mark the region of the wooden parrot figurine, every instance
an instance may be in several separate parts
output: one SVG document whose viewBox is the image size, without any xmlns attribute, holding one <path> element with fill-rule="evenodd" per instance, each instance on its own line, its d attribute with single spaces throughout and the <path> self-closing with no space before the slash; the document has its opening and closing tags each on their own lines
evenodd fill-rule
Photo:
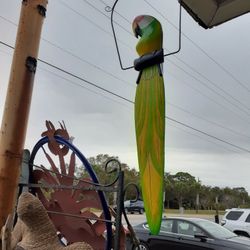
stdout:
<svg viewBox="0 0 250 250">
<path fill-rule="evenodd" d="M 140 181 L 148 225 L 152 234 L 158 234 L 160 229 L 162 217 L 163 203 L 164 160 L 165 120 L 165 97 L 164 84 L 161 65 L 164 60 L 164 56 L 162 46 L 163 35 L 160 22 L 152 16 L 144 15 L 135 18 L 132 25 L 135 36 L 140 38 L 138 43 L 136 49 L 140 57 L 134 61 L 134 67 L 139 73 L 137 81 L 137 85 L 135 101 L 135 121 L 137 148 L 140 174 Z"/>
</svg>

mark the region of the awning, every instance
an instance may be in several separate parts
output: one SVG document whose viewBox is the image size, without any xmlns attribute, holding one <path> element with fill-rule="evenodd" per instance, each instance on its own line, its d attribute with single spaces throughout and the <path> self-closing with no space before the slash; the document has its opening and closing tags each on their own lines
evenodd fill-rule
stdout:
<svg viewBox="0 0 250 250">
<path fill-rule="evenodd" d="M 228 21 L 232 19 L 247 13 L 250 12 L 250 0 L 179 0 L 181 4 L 192 17 L 203 27 L 207 29 L 223 23 Z"/>
</svg>

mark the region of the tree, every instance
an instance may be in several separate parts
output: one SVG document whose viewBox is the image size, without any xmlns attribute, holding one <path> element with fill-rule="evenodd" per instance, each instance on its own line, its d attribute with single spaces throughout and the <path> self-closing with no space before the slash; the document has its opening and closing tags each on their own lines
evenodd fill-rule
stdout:
<svg viewBox="0 0 250 250">
<path fill-rule="evenodd" d="M 119 158 L 116 156 L 110 156 L 107 154 L 98 154 L 97 156 L 88 158 L 88 160 L 97 176 L 99 182 L 103 185 L 111 184 L 115 179 L 117 175 L 116 171 L 109 173 L 112 169 L 113 167 L 109 165 L 107 171 L 105 171 L 105 164 L 110 158 L 115 159 L 119 161 Z M 134 169 L 130 169 L 130 167 L 125 163 L 121 163 L 121 168 L 124 172 L 124 186 L 125 186 L 129 183 L 134 183 L 138 185 L 139 181 L 139 172 Z M 136 195 L 136 191 L 134 189 L 130 189 L 126 194 L 126 199 L 135 199 Z M 78 169 L 78 176 L 85 177 L 89 177 L 87 171 L 82 167 Z M 108 192 L 106 192 L 105 195 L 110 204 L 113 204 L 114 198 L 114 193 Z"/>
<path fill-rule="evenodd" d="M 207 210 L 211 208 L 211 187 L 209 186 L 202 185 L 200 191 L 200 204 L 202 209 L 206 209 Z"/>
<path fill-rule="evenodd" d="M 165 194 L 165 202 L 164 206 L 167 206 L 165 207 L 170 208 L 170 202 L 174 200 L 175 196 L 174 198 L 174 181 L 171 174 L 169 173 L 165 173 L 164 177 L 164 181 L 165 185 L 164 184 Z"/>
<path fill-rule="evenodd" d="M 190 209 L 212 209 L 223 209 L 242 206 L 246 207 L 250 205 L 250 201 L 248 193 L 244 187 L 228 188 L 230 187 L 221 188 L 202 185 L 201 181 L 190 174 L 186 172 L 179 172 L 173 175 L 169 173 L 165 173 L 164 178 L 165 203 L 164 205 L 169 208 L 179 208 L 183 206 Z M 113 172 L 109 175 L 105 170 L 104 164 L 108 159 L 113 158 L 119 160 L 118 156 L 110 156 L 107 154 L 98 154 L 97 156 L 88 158 L 89 163 L 91 164 L 98 178 L 100 183 L 105 185 L 114 182 L 117 173 Z M 124 187 L 130 183 L 136 184 L 140 190 L 139 182 L 140 176 L 137 170 L 129 167 L 126 163 L 121 163 L 121 168 L 124 172 Z M 125 198 L 129 200 L 136 198 L 136 191 L 134 188 L 130 188 L 126 193 Z M 84 167 L 78 167 L 76 172 L 78 177 L 89 177 L 89 176 Z M 110 204 L 113 204 L 114 197 L 112 193 L 108 192 L 106 196 Z M 216 204 L 216 199 L 218 200 L 218 204 Z M 198 200 L 200 204 L 196 204 Z"/>
<path fill-rule="evenodd" d="M 194 190 L 198 187 L 197 184 L 195 177 L 194 177 L 188 173 L 184 172 L 178 172 L 178 173 L 172 176 L 174 186 L 174 194 L 177 200 L 178 200 L 179 208 L 183 206 L 184 205 L 183 203 L 185 199 L 186 208 L 187 207 L 191 207 L 193 204 L 193 202 L 196 198 L 196 193 L 194 193 Z"/>
<path fill-rule="evenodd" d="M 237 188 L 233 188 L 233 190 L 235 194 L 235 196 L 238 198 L 237 203 L 238 201 L 238 206 L 242 205 L 243 207 L 248 201 L 249 203 L 249 198 L 248 193 L 245 189 L 244 187 L 235 187 Z"/>
</svg>

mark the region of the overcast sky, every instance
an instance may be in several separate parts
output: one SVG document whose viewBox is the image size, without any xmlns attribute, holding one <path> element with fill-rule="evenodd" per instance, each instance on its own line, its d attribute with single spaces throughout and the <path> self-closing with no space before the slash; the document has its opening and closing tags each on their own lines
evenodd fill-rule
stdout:
<svg viewBox="0 0 250 250">
<path fill-rule="evenodd" d="M 204 30 L 183 10 L 183 31 L 181 52 L 174 56 L 165 58 L 164 69 L 166 100 L 166 116 L 244 149 L 250 150 L 250 70 L 249 66 L 250 54 L 250 36 L 248 30 L 250 23 L 250 15 L 246 15 L 209 30 Z M 132 104 L 102 91 L 39 62 L 34 87 L 25 147 L 31 150 L 45 128 L 45 120 L 50 120 L 58 127 L 58 121 L 64 120 L 70 134 L 75 137 L 74 143 L 87 158 L 102 153 L 117 156 L 131 167 L 138 169 L 135 139 L 133 108 Z M 133 101 L 135 96 L 137 72 L 133 70 L 121 71 L 111 32 L 109 13 L 105 11 L 105 4 L 111 6 L 114 0 L 50 0 L 43 28 L 39 54 L 40 58 L 94 83 L 99 86 Z M 250 193 L 250 153 L 231 146 L 167 119 L 166 124 L 166 160 L 165 171 L 173 174 L 179 171 L 188 172 L 207 185 L 225 187 L 233 187 L 244 186 Z M 164 33 L 164 47 L 166 52 L 176 50 L 178 46 L 178 0 L 120 0 L 117 6 L 117 12 L 114 16 L 116 22 L 115 26 L 124 66 L 131 66 L 136 57 L 135 48 L 137 41 L 132 35 L 131 24 L 136 15 L 151 14 L 161 21 Z M 0 40 L 14 46 L 21 5 L 21 0 L 0 1 Z M 2 115 L 13 51 L 0 44 L 0 118 Z"/>
</svg>

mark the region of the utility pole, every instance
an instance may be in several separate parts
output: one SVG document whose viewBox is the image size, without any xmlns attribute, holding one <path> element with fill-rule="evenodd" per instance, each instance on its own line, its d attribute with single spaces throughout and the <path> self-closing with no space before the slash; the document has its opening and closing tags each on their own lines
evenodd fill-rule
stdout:
<svg viewBox="0 0 250 250">
<path fill-rule="evenodd" d="M 19 177 L 23 151 L 28 121 L 33 85 L 36 69 L 39 46 L 43 21 L 46 13 L 47 0 L 23 0 L 17 34 L 9 81 L 0 134 L 0 228 L 3 226 L 9 214 L 12 214 L 15 204 Z"/>
<path fill-rule="evenodd" d="M 218 225 L 219 223 L 219 215 L 218 202 L 218 196 L 216 196 L 215 201 L 216 212 L 215 217 L 215 221 Z"/>
<path fill-rule="evenodd" d="M 198 201 L 200 200 L 199 197 L 199 193 L 197 193 L 196 196 L 196 214 L 198 214 L 200 202 Z"/>
</svg>

